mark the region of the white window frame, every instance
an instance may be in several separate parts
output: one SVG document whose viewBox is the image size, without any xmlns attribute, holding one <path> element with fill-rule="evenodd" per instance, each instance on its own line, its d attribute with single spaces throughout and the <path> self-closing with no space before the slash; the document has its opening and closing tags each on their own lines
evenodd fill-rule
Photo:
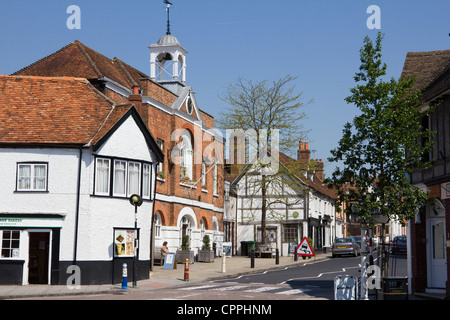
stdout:
<svg viewBox="0 0 450 320">
<path fill-rule="evenodd" d="M 21 254 L 21 238 L 22 234 L 21 230 L 0 230 L 0 260 L 6 259 L 11 260 L 17 259 L 21 259 L 20 252 Z M 9 240 L 9 246 L 6 248 L 3 247 L 4 233 L 7 232 L 11 232 L 11 236 L 8 240 Z M 19 234 L 19 238 L 17 239 L 12 239 L 12 232 L 18 232 Z M 18 248 L 13 248 L 12 245 L 12 241 L 18 241 L 19 243 Z M 10 254 L 10 256 L 4 257 L 3 254 L 3 250 L 9 250 Z M 13 255 L 13 250 L 17 250 L 14 256 Z"/>
<path fill-rule="evenodd" d="M 160 139 L 157 139 L 157 143 L 159 147 L 163 153 L 164 155 L 164 141 Z M 160 162 L 158 165 L 157 169 L 157 173 L 161 172 L 164 173 L 163 162 Z"/>
<path fill-rule="evenodd" d="M 110 184 L 111 174 L 110 176 L 111 170 L 111 159 L 107 158 L 98 157 L 96 158 L 95 169 L 95 194 L 98 195 L 110 195 Z M 99 167 L 99 161 L 107 161 L 108 163 L 108 169 L 107 180 L 108 178 L 107 187 L 107 191 L 99 191 L 98 189 L 99 177 L 98 173 Z"/>
<path fill-rule="evenodd" d="M 142 185 L 142 197 L 146 199 L 150 199 L 151 197 L 152 183 L 151 185 L 152 169 L 152 165 L 150 164 L 144 163 L 142 166 L 142 180 L 143 178 Z M 145 171 L 148 167 L 148 176 L 146 179 L 146 173 Z M 149 194 L 145 194 L 146 186 Z"/>
<path fill-rule="evenodd" d="M 130 161 L 128 161 L 128 185 L 127 183 L 128 188 L 127 193 L 127 197 L 132 196 L 130 195 L 136 194 L 141 195 L 141 173 L 142 167 L 140 162 Z M 133 166 L 131 165 L 137 165 L 139 169 L 137 172 L 138 174 L 138 191 L 132 190 L 131 183 L 132 182 L 130 176 L 131 173 L 137 171 L 132 171 L 129 169 Z"/>
<path fill-rule="evenodd" d="M 34 163 L 30 162 L 25 162 L 21 163 L 17 163 L 16 186 L 16 191 L 48 191 L 48 163 L 44 162 L 38 162 Z M 25 166 L 29 166 L 30 168 L 30 174 L 29 178 L 30 180 L 29 184 L 30 188 L 21 188 L 20 179 L 21 179 L 20 172 L 20 168 Z M 44 180 L 44 188 L 36 188 L 36 183 L 35 179 L 37 179 L 36 174 L 36 167 L 39 166 L 43 166 L 45 167 Z"/>
<path fill-rule="evenodd" d="M 113 185 L 113 196 L 121 196 L 126 197 L 127 193 L 127 188 L 128 182 L 127 184 L 128 174 L 128 162 L 129 161 L 116 159 L 115 161 L 114 159 L 114 166 Z M 116 175 L 116 171 L 118 167 L 117 164 L 119 163 L 125 163 L 124 175 L 123 188 L 124 192 L 122 193 L 116 191 L 117 182 Z"/>
</svg>

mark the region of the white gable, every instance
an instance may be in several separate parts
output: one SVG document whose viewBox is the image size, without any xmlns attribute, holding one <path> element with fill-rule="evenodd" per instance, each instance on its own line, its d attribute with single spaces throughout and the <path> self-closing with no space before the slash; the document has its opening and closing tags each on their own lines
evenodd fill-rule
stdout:
<svg viewBox="0 0 450 320">
<path fill-rule="evenodd" d="M 100 155 L 118 157 L 155 162 L 155 157 L 148 145 L 142 132 L 131 115 L 129 116 L 98 150 L 96 154 Z"/>
</svg>

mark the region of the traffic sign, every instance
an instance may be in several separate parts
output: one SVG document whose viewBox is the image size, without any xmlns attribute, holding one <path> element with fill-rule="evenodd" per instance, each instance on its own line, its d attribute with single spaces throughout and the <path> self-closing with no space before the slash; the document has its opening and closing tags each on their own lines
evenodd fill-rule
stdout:
<svg viewBox="0 0 450 320">
<path fill-rule="evenodd" d="M 297 250 L 297 255 L 306 256 L 315 256 L 314 252 L 306 237 L 303 238 L 303 239 L 297 247 L 296 252 Z"/>
</svg>

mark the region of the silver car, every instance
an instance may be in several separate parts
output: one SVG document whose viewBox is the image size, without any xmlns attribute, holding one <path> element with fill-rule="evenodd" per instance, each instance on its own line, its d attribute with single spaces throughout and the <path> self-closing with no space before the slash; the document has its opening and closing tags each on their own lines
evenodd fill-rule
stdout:
<svg viewBox="0 0 450 320">
<path fill-rule="evenodd" d="M 333 258 L 337 256 L 338 255 L 354 255 L 355 257 L 361 254 L 361 250 L 360 246 L 356 243 L 354 238 L 350 237 L 347 237 L 343 238 L 336 238 L 334 243 L 332 247 L 332 256 Z"/>
</svg>

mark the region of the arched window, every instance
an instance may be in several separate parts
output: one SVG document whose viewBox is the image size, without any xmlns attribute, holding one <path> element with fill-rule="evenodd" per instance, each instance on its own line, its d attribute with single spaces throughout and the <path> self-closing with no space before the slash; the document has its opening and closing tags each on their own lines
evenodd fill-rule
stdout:
<svg viewBox="0 0 450 320">
<path fill-rule="evenodd" d="M 191 240 L 192 226 L 191 220 L 189 217 L 185 216 L 184 216 L 181 221 L 181 235 L 182 237 L 186 235 L 188 235 L 190 240 Z"/>
<path fill-rule="evenodd" d="M 180 148 L 180 179 L 184 179 L 193 180 L 193 152 L 191 135 L 189 131 L 185 130 L 182 135 L 181 139 Z"/>
<path fill-rule="evenodd" d="M 203 218 L 200 221 L 200 223 L 201 237 L 202 241 L 205 235 L 205 231 L 206 227 L 205 226 L 205 222 Z"/>
<path fill-rule="evenodd" d="M 161 213 L 158 211 L 155 215 L 155 237 L 161 237 L 161 228 L 162 224 Z"/>
</svg>

